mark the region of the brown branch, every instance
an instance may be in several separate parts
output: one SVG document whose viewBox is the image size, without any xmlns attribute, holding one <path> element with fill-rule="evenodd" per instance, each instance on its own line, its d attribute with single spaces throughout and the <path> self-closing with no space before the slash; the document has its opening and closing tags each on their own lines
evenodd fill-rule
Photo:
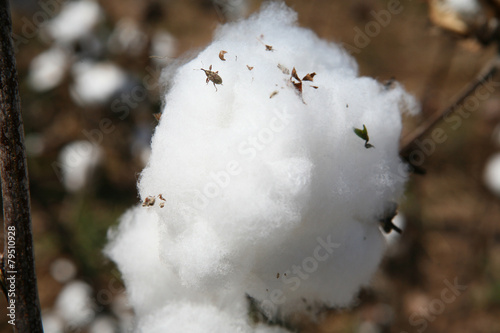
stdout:
<svg viewBox="0 0 500 333">
<path fill-rule="evenodd" d="M 401 156 L 406 156 L 411 148 L 413 143 L 429 132 L 443 117 L 457 109 L 465 100 L 471 94 L 480 86 L 484 84 L 487 80 L 495 75 L 499 68 L 500 64 L 500 56 L 496 56 L 489 64 L 487 64 L 479 74 L 475 81 L 471 82 L 468 86 L 464 88 L 452 102 L 449 106 L 434 113 L 421 124 L 411 133 L 402 140 L 399 151 Z"/>
<path fill-rule="evenodd" d="M 13 326 L 14 332 L 33 333 L 43 332 L 34 263 L 32 231 L 30 211 L 29 186 L 28 182 L 23 123 L 21 115 L 16 66 L 13 48 L 12 36 L 12 25 L 8 0 L 0 0 L 0 65 L 0 171 L 1 175 L 4 221 L 4 253 L 2 267 L 4 282 L 7 290 L 8 303 L 7 307 L 8 319 Z"/>
</svg>

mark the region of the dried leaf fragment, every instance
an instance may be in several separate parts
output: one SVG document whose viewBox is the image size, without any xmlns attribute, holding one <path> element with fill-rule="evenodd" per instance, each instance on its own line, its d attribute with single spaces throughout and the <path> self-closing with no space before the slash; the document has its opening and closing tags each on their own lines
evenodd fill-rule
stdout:
<svg viewBox="0 0 500 333">
<path fill-rule="evenodd" d="M 299 93 L 300 96 L 302 96 L 302 81 L 298 76 L 295 67 L 293 67 L 290 80 L 295 88 Z M 299 82 L 295 82 L 293 79 L 297 80 Z"/>
<path fill-rule="evenodd" d="M 401 234 L 402 230 L 392 222 L 395 216 L 397 215 L 398 211 L 398 206 L 395 202 L 390 202 L 389 206 L 386 210 L 382 215 L 378 217 L 378 220 L 381 226 L 385 233 L 389 233 L 393 230 Z"/>
<path fill-rule="evenodd" d="M 313 73 L 309 73 L 305 75 L 302 79 L 304 81 L 313 81 L 313 79 L 316 74 L 314 71 Z"/>
<path fill-rule="evenodd" d="M 297 74 L 295 67 L 293 67 L 291 76 L 300 82 L 301 81 Z"/>
<path fill-rule="evenodd" d="M 229 52 L 226 52 L 228 51 L 222 50 L 219 52 L 219 57 L 222 61 L 226 61 L 226 59 L 224 57 L 225 54 Z"/>
<path fill-rule="evenodd" d="M 155 197 L 153 196 L 149 196 L 145 198 L 142 204 L 142 207 L 149 207 L 154 205 L 155 201 Z"/>
<path fill-rule="evenodd" d="M 263 35 L 260 35 L 260 40 L 258 37 L 257 40 L 266 47 L 266 51 L 274 51 L 273 47 L 270 45 L 266 44 L 261 40 L 263 37 Z"/>
<path fill-rule="evenodd" d="M 285 65 L 279 64 L 276 66 L 281 70 L 283 74 L 287 75 L 291 74 L 290 73 L 289 69 L 284 66 Z"/>
<path fill-rule="evenodd" d="M 162 113 L 160 112 L 156 113 L 153 114 L 153 115 L 157 122 L 159 122 L 161 118 Z"/>
<path fill-rule="evenodd" d="M 252 67 L 248 65 L 246 65 L 249 71 L 250 69 L 250 71 L 255 67 Z"/>
</svg>

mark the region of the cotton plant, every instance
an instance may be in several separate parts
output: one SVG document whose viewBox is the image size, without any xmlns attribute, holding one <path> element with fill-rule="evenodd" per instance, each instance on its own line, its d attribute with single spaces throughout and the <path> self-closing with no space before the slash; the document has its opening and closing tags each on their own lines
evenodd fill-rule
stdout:
<svg viewBox="0 0 500 333">
<path fill-rule="evenodd" d="M 223 25 L 217 30 L 213 42 L 193 59 L 176 69 L 171 77 L 163 111 L 152 140 L 150 159 L 137 184 L 142 202 L 124 214 L 118 227 L 110 231 L 106 254 L 115 261 L 122 273 L 140 332 L 181 331 L 202 332 L 280 332 L 281 328 L 252 324 L 250 312 L 257 312 L 270 322 L 308 311 L 313 317 L 322 307 L 345 307 L 351 304 L 361 287 L 368 285 L 383 256 L 386 244 L 380 222 L 391 218 L 403 193 L 408 169 L 398 156 L 398 144 L 402 126 L 400 114 L 417 110 L 416 101 L 398 84 L 382 84 L 371 78 L 359 77 L 356 61 L 338 45 L 320 39 L 310 30 L 297 26 L 297 14 L 281 3 L 271 3 L 246 20 Z"/>
</svg>

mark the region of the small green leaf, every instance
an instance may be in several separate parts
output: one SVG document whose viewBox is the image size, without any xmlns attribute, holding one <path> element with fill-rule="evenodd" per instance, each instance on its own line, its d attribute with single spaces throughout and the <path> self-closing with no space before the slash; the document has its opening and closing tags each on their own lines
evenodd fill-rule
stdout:
<svg viewBox="0 0 500 333">
<path fill-rule="evenodd" d="M 365 134 L 363 130 L 356 128 L 353 129 L 355 134 L 359 137 L 364 140 L 366 140 Z"/>
<path fill-rule="evenodd" d="M 367 142 L 369 141 L 369 137 L 366 126 L 363 124 L 363 132 L 365 136 L 365 138 L 364 138 Z"/>
<path fill-rule="evenodd" d="M 369 139 L 369 137 L 366 126 L 363 123 L 363 129 L 353 128 L 354 133 L 359 137 L 364 140 L 365 140 L 365 148 L 374 148 L 374 146 L 368 143 Z"/>
</svg>

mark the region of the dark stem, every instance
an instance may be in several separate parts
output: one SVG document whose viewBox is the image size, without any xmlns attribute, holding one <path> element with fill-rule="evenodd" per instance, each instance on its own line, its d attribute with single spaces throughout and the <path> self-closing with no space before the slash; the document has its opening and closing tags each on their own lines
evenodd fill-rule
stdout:
<svg viewBox="0 0 500 333">
<path fill-rule="evenodd" d="M 499 68 L 500 64 L 500 56 L 496 56 L 494 60 L 487 64 L 479 74 L 475 81 L 471 82 L 468 86 L 464 88 L 452 102 L 449 106 L 434 113 L 421 124 L 411 133 L 402 140 L 399 151 L 401 156 L 407 156 L 412 147 L 413 143 L 418 139 L 427 134 L 443 117 L 457 109 L 465 100 L 471 94 L 480 86 L 486 84 L 487 80 L 495 75 Z"/>
<path fill-rule="evenodd" d="M 29 188 L 24 140 L 24 131 L 21 115 L 16 66 L 13 48 L 12 36 L 12 25 L 8 0 L 0 0 L 0 146 L 0 165 L 4 220 L 4 253 L 2 266 L 8 299 L 7 310 L 9 323 L 14 324 L 14 332 L 31 333 L 43 332 L 34 263 L 32 231 L 30 212 Z M 11 304 L 13 309 L 8 309 Z"/>
</svg>

